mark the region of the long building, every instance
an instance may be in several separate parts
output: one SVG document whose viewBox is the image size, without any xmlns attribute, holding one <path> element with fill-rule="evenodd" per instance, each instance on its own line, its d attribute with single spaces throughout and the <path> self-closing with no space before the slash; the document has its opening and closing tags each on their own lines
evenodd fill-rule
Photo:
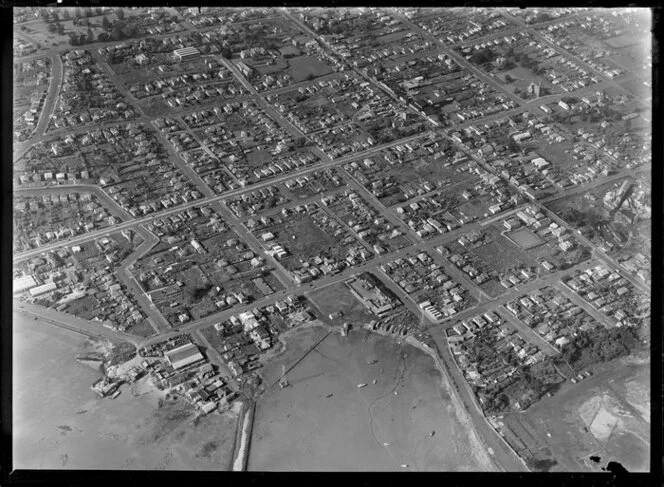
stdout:
<svg viewBox="0 0 664 487">
<path fill-rule="evenodd" d="M 192 343 L 188 343 L 186 344 L 175 348 L 165 353 L 165 356 L 173 368 L 177 370 L 205 360 L 204 356 L 200 352 L 196 345 Z"/>
<path fill-rule="evenodd" d="M 180 62 L 198 57 L 201 55 L 200 51 L 194 47 L 184 47 L 186 48 L 177 49 L 173 52 L 175 56 Z"/>
</svg>

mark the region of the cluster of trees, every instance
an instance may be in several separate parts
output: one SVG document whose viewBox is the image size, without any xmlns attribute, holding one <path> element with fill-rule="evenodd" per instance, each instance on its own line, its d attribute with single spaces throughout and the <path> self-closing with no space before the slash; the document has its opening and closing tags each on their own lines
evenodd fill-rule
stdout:
<svg viewBox="0 0 664 487">
<path fill-rule="evenodd" d="M 589 226 L 593 228 L 597 228 L 601 224 L 610 222 L 609 220 L 595 210 L 591 209 L 587 211 L 581 211 L 574 207 L 570 207 L 565 210 L 564 218 L 574 226 L 578 228 L 579 227 Z"/>
<path fill-rule="evenodd" d="M 543 75 L 546 71 L 542 68 L 537 60 L 532 58 L 527 54 L 523 52 L 514 50 L 511 46 L 504 54 L 505 62 L 503 66 L 506 69 L 511 69 L 516 64 L 517 64 L 531 70 L 537 75 Z"/>
<path fill-rule="evenodd" d="M 579 333 L 575 340 L 565 345 L 562 351 L 562 358 L 568 362 L 573 368 L 583 368 L 593 364 L 607 362 L 614 359 L 626 356 L 641 349 L 642 345 L 636 330 L 630 327 L 616 327 L 608 329 L 603 326 L 595 329 Z"/>
<path fill-rule="evenodd" d="M 197 287 L 192 287 L 186 286 L 183 300 L 186 304 L 190 305 L 195 303 L 199 301 L 208 295 L 210 291 L 214 289 L 211 283 L 203 286 Z"/>
<path fill-rule="evenodd" d="M 476 52 L 471 55 L 469 60 L 474 64 L 481 65 L 488 63 L 494 62 L 499 55 L 495 50 L 488 48 L 481 50 Z"/>
<path fill-rule="evenodd" d="M 81 45 L 94 42 L 117 41 L 135 37 L 138 33 L 138 26 L 133 23 L 124 22 L 119 20 L 111 24 L 105 16 L 102 20 L 102 27 L 104 31 L 99 33 L 96 39 L 91 28 L 89 26 L 86 34 L 70 33 L 70 45 Z"/>
</svg>

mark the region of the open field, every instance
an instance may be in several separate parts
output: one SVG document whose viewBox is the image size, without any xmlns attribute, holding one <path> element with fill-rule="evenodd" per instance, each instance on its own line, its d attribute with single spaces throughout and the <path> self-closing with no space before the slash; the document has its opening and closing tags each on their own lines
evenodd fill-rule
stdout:
<svg viewBox="0 0 664 487">
<path fill-rule="evenodd" d="M 96 348 L 94 343 L 82 337 L 37 321 L 29 320 L 16 312 L 14 316 L 13 359 L 13 451 L 15 468 L 32 469 L 128 469 L 223 470 L 229 468 L 235 439 L 236 417 L 229 414 L 213 414 L 196 421 L 191 406 L 167 400 L 144 379 L 131 386 L 122 386 L 120 396 L 115 400 L 99 398 L 89 387 L 100 377 L 100 373 L 76 361 L 75 356 L 92 354 Z"/>
<path fill-rule="evenodd" d="M 309 56 L 302 56 L 300 57 L 288 59 L 288 72 L 293 78 L 293 82 L 298 83 L 313 78 L 315 78 L 329 74 L 333 72 L 328 65 L 313 57 Z"/>
<path fill-rule="evenodd" d="M 369 311 L 360 301 L 355 298 L 345 283 L 341 282 L 319 289 L 309 294 L 308 297 L 321 313 L 321 318 L 334 325 L 341 325 L 346 322 L 355 325 L 356 329 L 360 324 L 365 323 L 378 318 L 374 314 Z M 332 320 L 329 320 L 328 315 L 336 312 L 342 312 L 343 315 Z"/>
<path fill-rule="evenodd" d="M 630 472 L 649 472 L 650 442 L 649 392 L 649 368 L 647 364 L 630 363 L 627 359 L 612 363 L 607 369 L 575 385 L 568 383 L 552 398 L 545 398 L 524 413 L 506 416 L 502 419 L 519 438 L 531 452 L 535 450 L 544 451 L 558 462 L 550 471 L 597 471 L 609 461 L 618 461 Z M 589 456 L 600 457 L 599 463 L 588 461 Z"/>
<path fill-rule="evenodd" d="M 441 386 L 441 378 L 430 357 L 411 346 L 400 347 L 394 341 L 358 330 L 344 338 L 332 333 L 288 374 L 289 388 L 272 388 L 258 401 L 249 460 L 249 470 L 378 471 L 484 471 L 493 469 L 484 455 L 469 444 L 468 435 L 457 419 L 450 399 Z M 283 363 L 288 366 L 298 360 L 325 332 L 319 328 L 307 328 L 288 341 L 287 350 L 261 370 L 267 384 L 272 384 L 281 373 Z M 368 383 L 366 388 L 357 388 L 358 383 Z M 376 363 L 367 365 L 374 358 Z"/>
</svg>

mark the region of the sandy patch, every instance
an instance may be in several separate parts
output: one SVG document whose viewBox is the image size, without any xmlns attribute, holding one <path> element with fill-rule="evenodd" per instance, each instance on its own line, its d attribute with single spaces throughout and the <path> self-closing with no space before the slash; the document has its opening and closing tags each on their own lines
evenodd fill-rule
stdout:
<svg viewBox="0 0 664 487">
<path fill-rule="evenodd" d="M 611 436 L 615 428 L 620 427 L 622 422 L 619 417 L 613 414 L 608 410 L 607 405 L 603 402 L 594 419 L 589 428 L 590 431 L 597 440 L 606 443 Z M 609 397 L 604 395 L 602 399 L 606 400 Z"/>
</svg>

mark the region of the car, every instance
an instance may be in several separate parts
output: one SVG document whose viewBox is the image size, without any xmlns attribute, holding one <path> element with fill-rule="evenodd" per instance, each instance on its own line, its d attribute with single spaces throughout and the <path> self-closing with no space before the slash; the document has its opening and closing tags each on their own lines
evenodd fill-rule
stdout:
<svg viewBox="0 0 664 487">
<path fill-rule="evenodd" d="M 577 380 L 574 378 L 572 378 L 571 381 L 574 385 L 575 384 L 577 383 Z"/>
<path fill-rule="evenodd" d="M 576 377 L 578 381 L 579 381 L 583 380 L 584 376 L 583 374 L 579 373 Z"/>
<path fill-rule="evenodd" d="M 586 371 L 583 373 L 586 378 L 590 377 L 591 375 L 592 377 L 592 372 L 590 371 Z"/>
</svg>

